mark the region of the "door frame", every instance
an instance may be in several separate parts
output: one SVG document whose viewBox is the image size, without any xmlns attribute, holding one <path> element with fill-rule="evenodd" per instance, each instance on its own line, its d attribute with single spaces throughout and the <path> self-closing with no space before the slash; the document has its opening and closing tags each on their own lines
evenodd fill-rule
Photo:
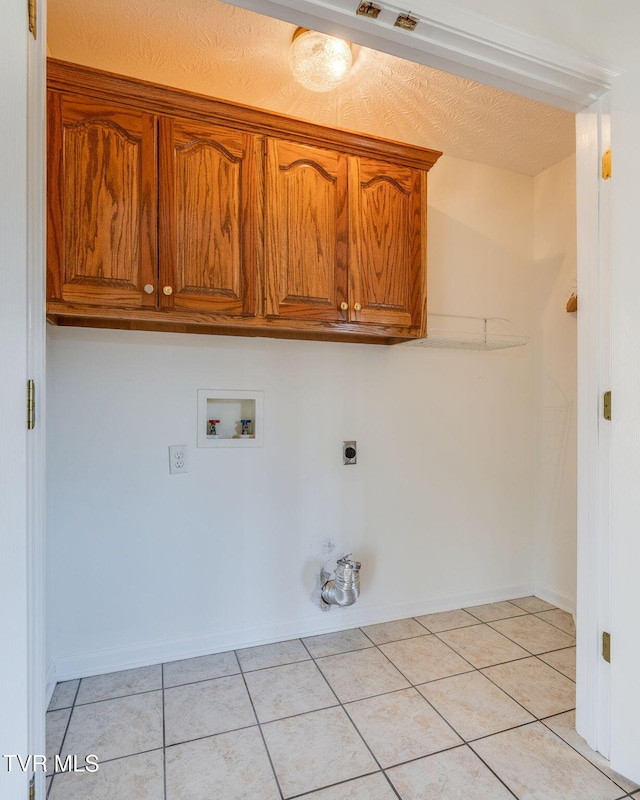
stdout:
<svg viewBox="0 0 640 800">
<path fill-rule="evenodd" d="M 610 671 L 600 654 L 601 632 L 609 629 L 611 468 L 611 432 L 600 416 L 601 394 L 610 387 L 611 363 L 610 340 L 610 231 L 609 196 L 599 176 L 603 145 L 610 140 L 610 91 L 620 71 L 560 44 L 497 23 L 478 14 L 447 3 L 430 3 L 428 13 L 417 13 L 421 23 L 410 33 L 354 15 L 351 3 L 345 9 L 339 0 L 229 0 L 232 4 L 298 25 L 347 38 L 352 42 L 424 64 L 576 113 L 576 157 L 578 276 L 581 309 L 578 318 L 578 516 L 577 611 L 578 627 L 577 664 L 577 729 L 592 748 L 610 757 Z"/>
<path fill-rule="evenodd" d="M 598 420 L 601 381 L 610 369 L 608 293 L 595 297 L 609 286 L 609 264 L 606 247 L 609 237 L 609 220 L 600 206 L 598 183 L 593 176 L 594 162 L 599 163 L 602 133 L 593 123 L 593 104 L 601 97 L 600 110 L 617 72 L 558 44 L 495 24 L 483 17 L 442 3 L 432 12 L 424 33 L 411 38 L 396 28 L 377 26 L 332 3 L 313 0 L 234 0 L 234 4 L 274 17 L 346 36 L 352 41 L 578 112 L 577 179 L 579 190 L 578 217 L 578 266 L 580 278 L 579 363 L 578 585 L 579 652 L 578 657 L 578 729 L 592 747 L 608 754 L 608 716 L 607 681 L 597 647 L 608 590 L 608 536 L 601 536 L 610 501 L 609 477 Z M 24 433 L 24 380 L 39 371 L 41 401 L 45 366 L 43 298 L 44 266 L 42 240 L 44 187 L 38 167 L 44 134 L 44 31 L 45 1 L 39 1 L 39 44 L 29 45 L 22 6 L 11 3 L 4 20 L 2 52 L 12 81 L 7 81 L 2 126 L 7 179 L 0 188 L 0 200 L 8 233 L 8 249 L 0 323 L 4 337 L 3 354 L 14 380 L 0 384 L 0 401 L 6 410 L 5 425 L 12 457 L 0 451 L 0 468 L 5 519 L 0 534 L 0 546 L 13 568 L 2 591 L 9 595 L 5 613 L 17 621 L 5 633 L 17 645 L 2 674 L 11 673 L 9 705 L 4 704 L 4 717 L 11 722 L 13 747 L 39 753 L 44 703 L 42 566 L 44 558 L 43 424 L 30 440 Z M 3 773 L 9 798 L 23 781 L 18 773 Z M 30 192 L 23 198 L 26 183 L 20 171 L 24 166 Z M 593 505 L 593 486 L 597 487 L 597 506 Z M 591 226 L 596 219 L 597 242 Z"/>
<path fill-rule="evenodd" d="M 46 420 L 46 326 L 45 309 L 46 287 L 46 10 L 46 0 L 38 0 L 37 9 L 36 37 L 28 36 L 27 74 L 27 368 L 29 377 L 35 381 L 36 416 L 34 429 L 27 434 L 27 507 L 28 659 L 29 669 L 28 678 L 29 706 L 28 733 L 31 753 L 44 753 L 46 711 L 51 687 L 47 687 L 46 670 L 45 568 L 46 490 L 45 440 Z M 38 769 L 35 773 L 35 798 L 46 798 L 46 774 Z"/>
<path fill-rule="evenodd" d="M 600 177 L 602 153 L 611 145 L 610 107 L 611 95 L 609 91 L 587 109 L 576 115 L 576 138 L 577 252 L 579 299 L 578 330 L 578 498 L 577 675 L 576 728 L 594 750 L 610 758 L 611 666 L 601 656 L 601 634 L 610 630 L 611 468 L 611 423 L 603 419 L 602 406 L 603 393 L 611 388 L 611 338 L 610 185 Z"/>
<path fill-rule="evenodd" d="M 45 184 L 44 180 L 45 2 L 40 2 L 35 40 L 27 30 L 27 16 L 23 5 L 12 3 L 7 8 L 0 35 L 3 66 L 2 105 L 2 184 L 0 188 L 0 212 L 3 247 L 2 260 L 3 290 L 0 296 L 0 338 L 7 379 L 0 383 L 0 404 L 3 414 L 3 446 L 0 450 L 0 491 L 3 513 L 0 522 L 0 606 L 3 610 L 3 639 L 12 646 L 4 648 L 0 669 L 2 693 L 2 754 L 45 754 L 44 585 L 44 484 L 45 480 L 43 415 L 45 344 L 44 292 L 44 211 Z M 8 770 L 5 760 L 0 765 L 0 795 L 9 798 L 27 797 L 27 785 L 34 771 Z M 28 432 L 26 423 L 27 379 L 35 380 L 37 426 Z M 44 773 L 36 771 L 36 797 L 45 797 Z"/>
<path fill-rule="evenodd" d="M 26 797 L 33 769 L 19 770 L 14 759 L 11 771 L 5 755 L 45 754 L 44 623 L 44 427 L 40 421 L 34 430 L 27 430 L 27 379 L 35 379 L 37 405 L 44 396 L 44 190 L 45 3 L 40 0 L 35 40 L 28 31 L 26 7 L 19 3 L 7 4 L 0 33 L 0 61 L 2 65 L 0 132 L 3 145 L 0 155 L 2 181 L 0 185 L 0 210 L 2 285 L 0 296 L 0 337 L 4 374 L 0 387 L 3 435 L 0 456 L 0 605 L 2 616 L 3 657 L 0 661 L 0 692 L 2 712 L 0 723 L 0 795 L 9 799 Z M 44 772 L 36 773 L 36 797 L 44 798 Z"/>
</svg>

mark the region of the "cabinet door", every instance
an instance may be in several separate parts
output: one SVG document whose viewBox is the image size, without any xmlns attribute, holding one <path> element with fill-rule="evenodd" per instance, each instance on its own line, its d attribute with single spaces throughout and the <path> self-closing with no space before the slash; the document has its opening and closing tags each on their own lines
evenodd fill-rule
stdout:
<svg viewBox="0 0 640 800">
<path fill-rule="evenodd" d="M 197 121 L 163 118 L 160 122 L 160 271 L 161 278 L 160 307 L 230 315 L 250 315 L 256 313 L 256 281 L 259 247 L 257 231 L 258 201 L 257 138 L 243 132 Z"/>
<path fill-rule="evenodd" d="M 271 138 L 267 143 L 267 163 L 265 208 L 266 258 L 266 315 L 322 321 L 337 321 L 346 319 L 346 311 L 340 307 L 347 299 L 347 283 L 348 223 L 346 201 L 347 157 L 332 151 Z"/>
<path fill-rule="evenodd" d="M 155 305 L 157 205 L 156 178 L 155 119 L 153 115 L 107 103 L 51 92 L 49 96 L 48 123 L 48 298 L 79 304 L 129 308 Z"/>
<path fill-rule="evenodd" d="M 371 159 L 351 157 L 349 167 L 350 232 L 351 240 L 349 299 L 351 320 L 389 326 L 423 326 L 425 318 L 426 290 L 426 174 L 419 170 Z"/>
</svg>

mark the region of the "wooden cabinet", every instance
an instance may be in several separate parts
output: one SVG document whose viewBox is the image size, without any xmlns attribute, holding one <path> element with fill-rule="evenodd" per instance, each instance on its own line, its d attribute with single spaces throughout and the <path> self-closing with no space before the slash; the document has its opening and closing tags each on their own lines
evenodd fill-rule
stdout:
<svg viewBox="0 0 640 800">
<path fill-rule="evenodd" d="M 267 315 L 300 319 L 338 321 L 380 325 L 390 332 L 396 327 L 420 329 L 424 316 L 426 264 L 424 212 L 426 204 L 426 179 L 422 171 L 376 160 L 347 155 L 280 140 L 270 140 L 267 144 L 266 200 L 265 204 L 266 234 Z"/>
<path fill-rule="evenodd" d="M 189 310 L 230 315 L 250 315 L 256 313 L 258 183 L 255 177 L 261 154 L 256 137 L 240 131 L 189 120 L 161 118 L 159 122 L 160 166 L 159 226 L 160 307 L 164 309 Z"/>
<path fill-rule="evenodd" d="M 441 153 L 332 129 L 95 70 L 49 60 L 48 319 L 54 324 L 392 343 L 424 335 L 426 312 L 426 175 Z"/>
<path fill-rule="evenodd" d="M 336 322 L 348 318 L 341 306 L 347 301 L 348 234 L 347 199 L 347 156 L 341 153 L 277 139 L 267 140 L 265 216 L 266 296 L 266 315 Z"/>
<path fill-rule="evenodd" d="M 350 162 L 349 179 L 350 199 L 350 259 L 349 282 L 350 312 L 359 323 L 375 323 L 385 326 L 420 327 L 425 318 L 426 246 L 426 174 L 419 170 L 366 158 L 352 158 Z"/>
<path fill-rule="evenodd" d="M 48 198 L 48 298 L 94 307 L 115 306 L 125 308 L 153 306 L 156 301 L 144 292 L 144 286 L 155 282 L 157 244 L 156 144 L 155 119 L 152 114 L 118 105 L 55 93 L 49 93 Z"/>
</svg>

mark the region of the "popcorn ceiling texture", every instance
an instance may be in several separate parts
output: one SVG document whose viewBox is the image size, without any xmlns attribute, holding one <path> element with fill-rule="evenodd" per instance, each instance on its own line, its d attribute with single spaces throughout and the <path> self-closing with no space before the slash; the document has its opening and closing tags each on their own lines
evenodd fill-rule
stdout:
<svg viewBox="0 0 640 800">
<path fill-rule="evenodd" d="M 50 0 L 48 14 L 48 47 L 53 57 L 290 115 L 321 124 L 345 128 L 444 151 L 448 155 L 534 176 L 575 151 L 574 115 L 519 96 L 373 50 L 353 45 L 354 65 L 347 79 L 337 88 L 321 95 L 307 90 L 295 82 L 288 67 L 288 50 L 295 26 L 214 0 L 83 0 Z"/>
</svg>

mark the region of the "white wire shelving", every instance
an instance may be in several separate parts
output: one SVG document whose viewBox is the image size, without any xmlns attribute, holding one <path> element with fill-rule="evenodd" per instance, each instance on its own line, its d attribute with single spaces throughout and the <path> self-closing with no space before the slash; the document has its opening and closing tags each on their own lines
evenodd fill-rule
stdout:
<svg viewBox="0 0 640 800">
<path fill-rule="evenodd" d="M 424 348 L 489 351 L 523 346 L 528 343 L 529 337 L 519 334 L 512 322 L 506 319 L 494 317 L 478 317 L 436 314 L 428 314 L 427 337 L 405 343 L 405 346 L 419 347 Z"/>
</svg>

